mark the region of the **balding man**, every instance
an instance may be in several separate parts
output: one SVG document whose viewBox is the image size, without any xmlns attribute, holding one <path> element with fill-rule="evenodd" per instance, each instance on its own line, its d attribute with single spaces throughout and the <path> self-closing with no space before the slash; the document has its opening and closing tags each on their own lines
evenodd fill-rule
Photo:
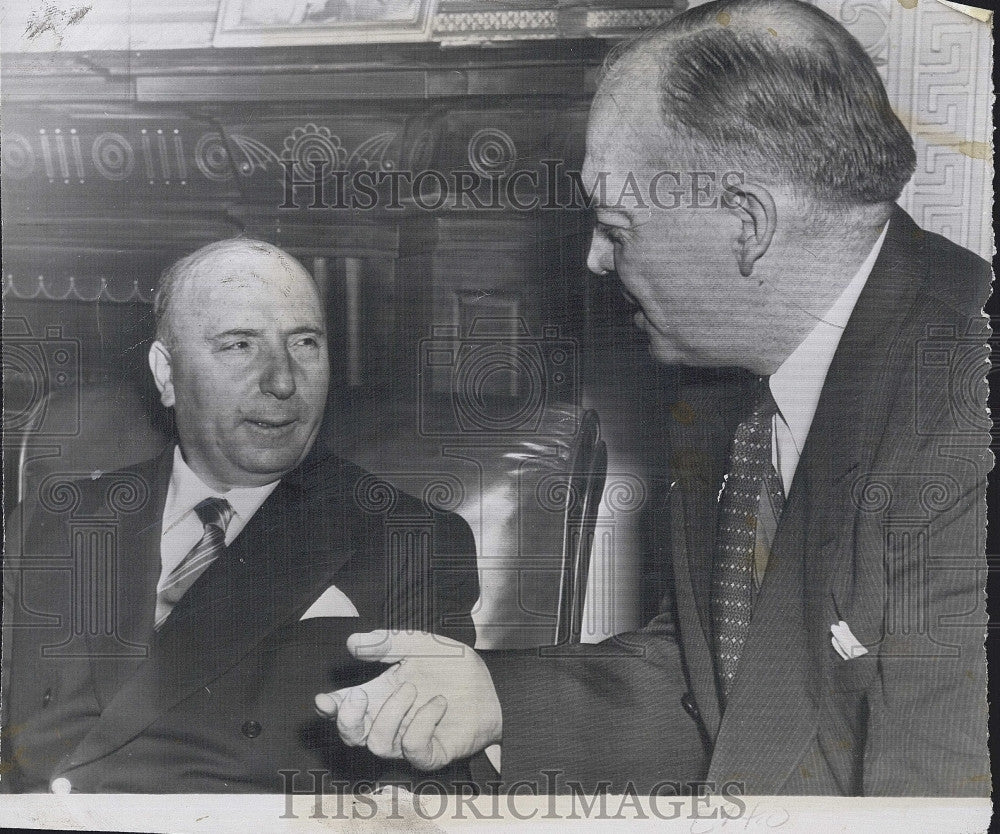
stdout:
<svg viewBox="0 0 1000 834">
<path fill-rule="evenodd" d="M 365 500 L 366 472 L 315 448 L 327 397 L 329 370 L 324 308 L 312 278 L 294 258 L 265 242 L 240 238 L 208 245 L 174 264 L 162 277 L 156 299 L 157 337 L 149 352 L 150 366 L 164 405 L 174 410 L 178 441 L 156 458 L 121 472 L 45 485 L 19 509 L 23 534 L 8 534 L 4 639 L 11 680 L 3 742 L 3 787 L 12 791 L 155 792 L 332 791 L 385 778 L 416 780 L 416 774 L 344 745 L 313 710 L 316 689 L 361 682 L 379 671 L 349 656 L 345 637 L 363 625 L 439 630 L 471 645 L 475 636 L 469 612 L 478 595 L 473 538 L 465 522 L 399 494 L 394 511 L 432 525 L 434 553 L 391 547 L 383 515 Z M 73 538 L 74 521 L 84 518 L 106 520 L 110 538 L 88 543 Z M 86 606 L 96 599 L 110 607 L 111 633 L 79 628 L 96 620 Z"/>
<path fill-rule="evenodd" d="M 393 694 L 363 686 L 317 697 L 349 743 L 431 767 L 500 742 L 503 781 L 519 790 L 607 789 L 671 792 L 690 780 L 710 780 L 717 789 L 756 794 L 989 795 L 986 741 L 984 559 L 985 479 L 992 462 L 984 380 L 989 358 L 982 307 L 991 287 L 988 264 L 937 235 L 924 232 L 894 203 L 916 165 L 912 140 L 893 113 L 875 67 L 858 43 L 828 15 L 795 0 L 722 0 L 691 9 L 622 51 L 610 65 L 592 105 L 582 180 L 593 187 L 597 223 L 587 264 L 599 275 L 616 275 L 636 305 L 635 322 L 660 362 L 695 367 L 662 413 L 669 426 L 672 489 L 658 519 L 664 592 L 658 614 L 640 632 L 553 656 L 462 653 L 461 658 L 430 659 L 433 640 L 412 635 L 358 634 L 349 643 L 356 656 L 392 663 Z"/>
</svg>

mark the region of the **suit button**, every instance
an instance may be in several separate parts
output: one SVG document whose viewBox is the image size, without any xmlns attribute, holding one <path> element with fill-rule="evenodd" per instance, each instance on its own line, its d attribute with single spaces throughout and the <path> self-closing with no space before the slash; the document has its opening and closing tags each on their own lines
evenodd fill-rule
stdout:
<svg viewBox="0 0 1000 834">
<path fill-rule="evenodd" d="M 52 698 L 52 692 L 51 688 L 47 688 L 43 694 L 41 702 L 43 708 L 48 706 Z"/>
<path fill-rule="evenodd" d="M 262 726 L 258 721 L 249 720 L 244 722 L 241 728 L 241 732 L 248 738 L 256 738 L 262 731 Z"/>
<path fill-rule="evenodd" d="M 699 720 L 700 718 L 700 712 L 691 694 L 692 693 L 685 693 L 681 698 L 681 704 L 683 708 L 692 719 Z"/>
<path fill-rule="evenodd" d="M 69 779 L 63 777 L 59 777 L 52 780 L 50 784 L 50 791 L 54 794 L 69 794 L 72 789 L 72 785 Z"/>
</svg>

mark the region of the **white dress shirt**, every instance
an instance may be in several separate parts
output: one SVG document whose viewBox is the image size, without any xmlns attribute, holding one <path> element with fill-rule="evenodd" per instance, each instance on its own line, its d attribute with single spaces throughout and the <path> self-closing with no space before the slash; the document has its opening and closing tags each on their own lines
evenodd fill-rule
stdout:
<svg viewBox="0 0 1000 834">
<path fill-rule="evenodd" d="M 840 340 L 883 244 L 888 228 L 887 223 L 869 254 L 842 293 L 809 334 L 787 358 L 769 380 L 770 389 L 779 410 L 774 419 L 772 453 L 774 467 L 781 477 L 785 495 L 789 495 L 795 472 L 814 417 L 827 374 Z"/>
<path fill-rule="evenodd" d="M 226 498 L 234 512 L 227 528 L 225 540 L 227 545 L 233 541 L 280 482 L 276 481 L 264 486 L 249 488 L 235 488 L 223 493 L 206 485 L 190 468 L 184 460 L 179 446 L 174 448 L 173 465 L 162 519 L 161 536 L 161 571 L 157 589 L 158 594 L 166 579 L 202 537 L 204 533 L 204 526 L 194 510 L 195 506 L 209 497 Z"/>
</svg>

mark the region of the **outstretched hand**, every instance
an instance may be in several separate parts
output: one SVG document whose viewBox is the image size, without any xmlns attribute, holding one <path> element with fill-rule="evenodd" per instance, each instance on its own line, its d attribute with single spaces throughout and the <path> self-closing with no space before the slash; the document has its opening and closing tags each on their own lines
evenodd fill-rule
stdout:
<svg viewBox="0 0 1000 834">
<path fill-rule="evenodd" d="M 385 673 L 362 685 L 316 695 L 316 706 L 321 715 L 336 719 L 339 734 L 347 745 L 366 747 L 381 758 L 402 758 L 421 769 L 433 771 L 500 741 L 503 721 L 500 704 L 486 665 L 473 649 L 455 640 L 428 633 L 379 630 L 351 635 L 346 644 L 351 654 L 360 660 L 393 664 Z"/>
</svg>

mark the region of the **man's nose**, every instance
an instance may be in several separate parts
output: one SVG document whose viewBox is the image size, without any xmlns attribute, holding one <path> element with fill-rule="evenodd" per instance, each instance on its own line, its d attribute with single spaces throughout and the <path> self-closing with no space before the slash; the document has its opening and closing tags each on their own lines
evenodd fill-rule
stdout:
<svg viewBox="0 0 1000 834">
<path fill-rule="evenodd" d="M 615 267 L 614 258 L 614 246 L 606 237 L 595 230 L 592 236 L 591 243 L 587 259 L 587 268 L 594 273 L 600 275 L 613 271 Z"/>
<path fill-rule="evenodd" d="M 260 377 L 260 388 L 263 393 L 272 395 L 278 399 L 287 399 L 295 393 L 296 387 L 294 372 L 291 358 L 286 349 L 279 349 L 269 355 Z"/>
</svg>

